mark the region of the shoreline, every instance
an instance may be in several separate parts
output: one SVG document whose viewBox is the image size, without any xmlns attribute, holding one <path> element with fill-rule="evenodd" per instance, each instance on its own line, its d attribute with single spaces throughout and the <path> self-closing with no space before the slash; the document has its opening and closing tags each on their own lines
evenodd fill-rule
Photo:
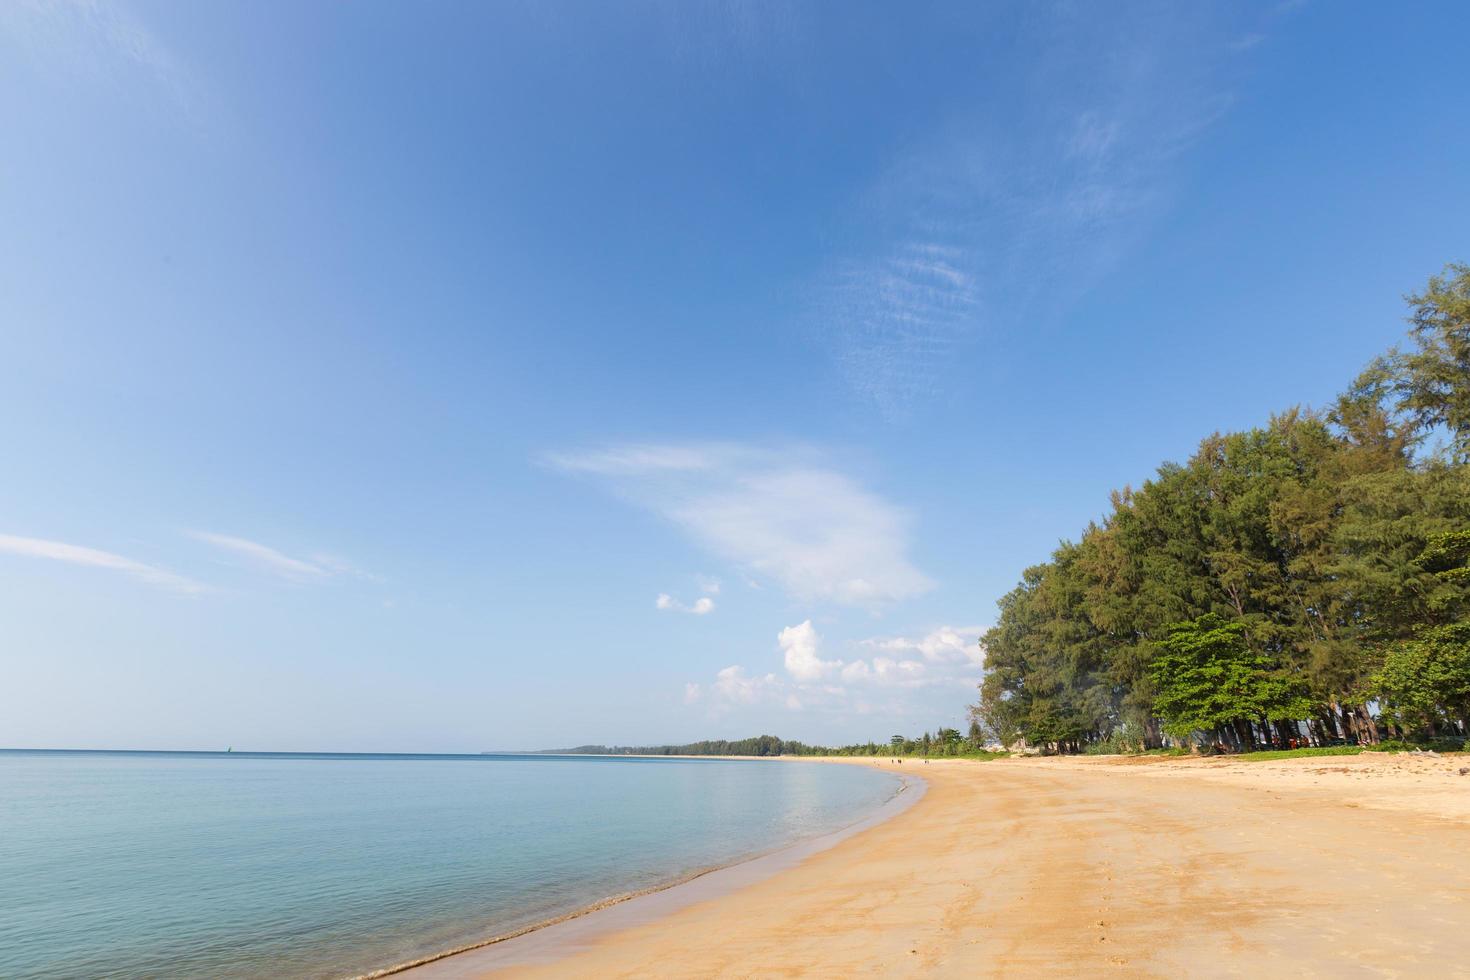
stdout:
<svg viewBox="0 0 1470 980">
<path fill-rule="evenodd" d="M 918 774 L 927 786 L 922 802 L 768 876 L 619 925 L 615 918 L 574 945 L 559 943 L 555 926 L 514 941 L 541 940 L 534 959 L 496 963 L 492 947 L 447 957 L 407 974 L 426 980 L 472 980 L 483 977 L 888 976 L 994 977 L 1111 974 L 1127 976 L 1310 975 L 1470 975 L 1470 851 L 1462 846 L 1470 815 L 1470 757 L 1354 756 L 1267 761 L 1081 758 L 974 761 L 935 759 Z M 784 761 L 865 764 L 868 760 L 802 758 Z M 626 901 L 584 920 L 632 906 Z"/>
<path fill-rule="evenodd" d="M 470 976 L 489 970 L 552 962 L 609 935 L 658 920 L 692 904 L 714 900 L 741 888 L 766 880 L 866 830 L 889 821 L 908 811 L 924 797 L 928 784 L 921 773 L 893 772 L 900 782 L 894 792 L 863 817 L 838 829 L 708 868 L 641 890 L 614 896 L 548 919 L 496 936 L 355 976 L 349 980 L 378 980 L 385 977 L 411 975 L 417 980 Z M 766 757 L 745 756 L 714 758 L 775 762 L 831 762 L 840 760 L 823 757 Z M 650 758 L 711 758 L 700 756 L 659 756 Z"/>
</svg>

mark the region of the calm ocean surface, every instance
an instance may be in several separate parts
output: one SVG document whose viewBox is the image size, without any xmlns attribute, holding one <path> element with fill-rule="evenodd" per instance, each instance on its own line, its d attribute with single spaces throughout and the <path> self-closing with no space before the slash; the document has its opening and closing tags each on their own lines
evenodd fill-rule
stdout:
<svg viewBox="0 0 1470 980">
<path fill-rule="evenodd" d="M 296 755 L 0 751 L 0 977 L 346 977 L 541 921 L 620 893 L 641 889 L 853 823 L 898 791 L 897 776 L 878 767 L 604 757 Z"/>
</svg>

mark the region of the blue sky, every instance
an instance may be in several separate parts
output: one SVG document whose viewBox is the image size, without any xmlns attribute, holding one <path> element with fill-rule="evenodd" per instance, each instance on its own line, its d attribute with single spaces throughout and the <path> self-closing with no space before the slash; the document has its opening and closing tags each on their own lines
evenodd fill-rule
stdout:
<svg viewBox="0 0 1470 980">
<path fill-rule="evenodd" d="M 1140 481 L 1213 430 L 1251 425 L 1294 403 L 1322 404 L 1402 331 L 1402 297 L 1448 261 L 1470 259 L 1470 128 L 1461 124 L 1470 10 L 1461 4 L 467 4 L 21 3 L 0 5 L 0 746 L 462 751 L 778 734 L 814 741 L 854 741 L 962 722 L 981 670 L 975 638 L 1021 571 L 1105 510 L 1109 489 Z"/>
</svg>

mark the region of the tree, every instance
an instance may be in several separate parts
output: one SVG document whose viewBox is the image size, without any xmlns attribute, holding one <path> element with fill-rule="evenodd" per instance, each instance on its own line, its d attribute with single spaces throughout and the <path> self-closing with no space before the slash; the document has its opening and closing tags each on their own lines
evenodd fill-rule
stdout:
<svg viewBox="0 0 1470 980">
<path fill-rule="evenodd" d="M 1052 562 L 1027 570 L 1020 586 L 1002 600 L 1002 621 L 984 636 L 988 672 L 983 682 L 978 713 L 1004 743 L 1019 736 L 1067 752 L 1113 728 L 1117 714 L 1111 686 L 1100 682 L 1106 676 L 1106 639 L 1087 615 L 1087 572 L 1079 560 L 1083 548 L 1066 542 L 1055 551 Z"/>
<path fill-rule="evenodd" d="M 1157 653 L 1148 668 L 1156 689 L 1155 704 L 1169 734 L 1182 739 L 1196 732 L 1216 733 L 1221 740 L 1247 748 L 1254 747 L 1255 739 L 1250 722 L 1297 719 L 1309 713 L 1311 706 L 1301 681 L 1274 669 L 1269 658 L 1251 649 L 1246 642 L 1246 625 L 1211 613 L 1190 621 L 1171 626 L 1166 637 L 1156 644 Z"/>
<path fill-rule="evenodd" d="M 1470 463 L 1470 265 L 1450 264 L 1438 275 L 1430 278 L 1424 292 L 1406 297 L 1412 308 L 1409 320 L 1416 349 L 1409 353 L 1393 352 L 1390 359 L 1402 408 L 1423 431 L 1440 426 L 1449 434 L 1449 453 L 1457 463 Z"/>
<path fill-rule="evenodd" d="M 959 753 L 964 737 L 957 729 L 941 727 L 937 734 L 937 741 L 942 747 L 945 753 L 951 755 Z"/>
<path fill-rule="evenodd" d="M 1414 563 L 1443 581 L 1454 585 L 1465 584 L 1470 585 L 1470 530 L 1460 530 L 1438 534 L 1432 537 L 1424 551 Z"/>
<path fill-rule="evenodd" d="M 1396 645 L 1388 655 L 1383 668 L 1376 678 L 1377 691 L 1384 704 L 1385 713 L 1409 730 L 1425 730 L 1432 735 L 1446 722 L 1470 719 L 1470 621 L 1425 629 L 1416 639 Z"/>
</svg>

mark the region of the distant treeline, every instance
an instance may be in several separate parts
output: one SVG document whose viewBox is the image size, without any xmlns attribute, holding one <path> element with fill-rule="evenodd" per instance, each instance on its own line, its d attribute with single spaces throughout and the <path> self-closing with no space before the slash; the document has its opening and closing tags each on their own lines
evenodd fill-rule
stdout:
<svg viewBox="0 0 1470 980">
<path fill-rule="evenodd" d="M 934 734 L 924 733 L 917 737 L 894 735 L 885 743 L 872 742 L 834 747 L 813 745 L 768 735 L 738 740 L 709 740 L 681 745 L 637 746 L 584 745 L 569 749 L 545 750 L 541 754 L 682 756 L 816 756 L 824 755 L 861 756 L 898 755 L 957 756 L 982 752 L 984 736 L 978 723 L 972 723 L 967 736 L 955 729 L 941 728 Z"/>
<path fill-rule="evenodd" d="M 1024 573 L 1018 586 L 1001 600 L 998 624 L 983 637 L 987 669 L 974 715 L 1005 744 L 1019 736 L 1057 751 L 1093 751 L 1191 742 L 1234 750 L 1402 738 L 1464 737 L 1470 707 L 1470 266 L 1452 265 L 1408 301 L 1411 346 L 1379 357 L 1325 410 L 1291 409 L 1248 431 L 1210 435 L 1187 462 L 1162 464 L 1153 480 L 1113 493 L 1110 513 Z M 1195 370 L 1214 370 L 1203 349 Z"/>
<path fill-rule="evenodd" d="M 764 735 L 759 737 L 736 740 L 708 740 L 682 745 L 624 746 L 585 745 L 563 750 L 548 750 L 545 754 L 636 755 L 725 755 L 770 756 L 786 754 L 808 754 L 804 751 L 796 752 L 796 747 L 806 751 L 809 747 L 797 742 L 789 742 L 774 736 Z"/>
</svg>

